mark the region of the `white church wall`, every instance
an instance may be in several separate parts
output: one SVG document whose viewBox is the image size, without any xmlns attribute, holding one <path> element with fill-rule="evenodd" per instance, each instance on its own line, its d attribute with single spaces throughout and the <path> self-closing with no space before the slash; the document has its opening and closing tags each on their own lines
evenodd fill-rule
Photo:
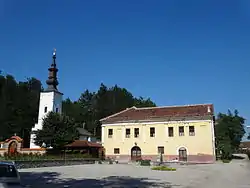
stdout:
<svg viewBox="0 0 250 188">
<path fill-rule="evenodd" d="M 39 109 L 38 122 L 37 122 L 32 130 L 32 131 L 41 130 L 42 128 L 43 120 L 49 112 L 54 112 L 61 113 L 62 111 L 62 99 L 63 101 L 62 94 L 52 91 L 50 92 L 41 92 L 40 95 Z M 34 140 L 35 136 L 34 134 L 31 134 L 30 144 L 30 148 L 40 148 L 40 147 L 34 144 Z"/>
<path fill-rule="evenodd" d="M 54 107 L 53 111 L 61 114 L 62 112 L 62 105 L 63 95 L 59 93 L 55 92 L 54 93 Z"/>
</svg>

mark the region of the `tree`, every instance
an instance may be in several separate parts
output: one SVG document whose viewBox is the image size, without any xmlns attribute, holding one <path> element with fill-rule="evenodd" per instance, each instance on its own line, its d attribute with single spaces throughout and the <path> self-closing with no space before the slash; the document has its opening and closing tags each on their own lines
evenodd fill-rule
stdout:
<svg viewBox="0 0 250 188">
<path fill-rule="evenodd" d="M 29 139 L 30 131 L 32 127 L 37 121 L 39 100 L 41 88 L 41 82 L 34 78 L 27 79 L 25 82 L 16 82 L 13 76 L 9 75 L 4 76 L 0 74 L 0 135 L 0 141 L 10 137 L 15 133 L 24 139 L 23 147 L 29 147 Z"/>
<path fill-rule="evenodd" d="M 31 128 L 37 123 L 40 93 L 43 90 L 41 82 L 35 78 L 31 77 L 24 81 L 17 82 L 13 76 L 0 74 L 0 141 L 8 138 L 15 133 L 24 139 L 23 147 L 29 147 L 30 136 Z M 117 85 L 111 87 L 107 87 L 102 83 L 96 92 L 85 90 L 76 101 L 71 101 L 69 98 L 63 101 L 62 106 L 63 114 L 72 118 L 73 118 L 76 124 L 80 124 L 85 123 L 87 130 L 100 138 L 101 134 L 101 128 L 99 120 L 100 119 L 125 109 L 133 106 L 140 107 L 144 107 L 157 106 L 149 98 L 147 99 L 134 97 L 128 90 Z"/>
<path fill-rule="evenodd" d="M 98 119 L 100 119 L 125 109 L 133 106 L 140 107 L 148 107 L 157 106 L 149 98 L 145 99 L 141 97 L 137 98 L 133 96 L 131 92 L 124 88 L 122 88 L 116 85 L 109 88 L 102 83 L 101 84 L 97 92 L 93 92 L 86 90 L 82 93 L 77 101 L 70 101 L 70 99 L 66 99 L 63 103 L 63 113 L 69 116 L 74 118 L 78 123 L 85 123 L 85 128 L 99 138 L 100 138 L 101 134 L 101 125 Z"/>
<path fill-rule="evenodd" d="M 233 115 L 230 110 L 229 112 L 228 110 L 228 114 L 225 114 L 219 113 L 216 122 L 215 130 L 217 150 L 222 152 L 222 158 L 228 159 L 232 156 L 233 152 L 235 152 L 239 147 L 241 140 L 245 133 L 244 127 L 244 123 L 245 119 L 239 115 L 237 110 L 235 110 Z"/>
<path fill-rule="evenodd" d="M 50 146 L 56 149 L 62 148 L 65 145 L 71 143 L 75 140 L 79 138 L 79 133 L 77 129 L 79 125 L 75 123 L 74 119 L 71 118 L 67 116 L 58 114 L 59 113 L 50 112 L 47 116 L 43 121 L 43 128 L 40 130 L 35 131 L 36 138 L 35 139 L 35 144 L 42 146 L 45 142 L 46 146 Z"/>
</svg>

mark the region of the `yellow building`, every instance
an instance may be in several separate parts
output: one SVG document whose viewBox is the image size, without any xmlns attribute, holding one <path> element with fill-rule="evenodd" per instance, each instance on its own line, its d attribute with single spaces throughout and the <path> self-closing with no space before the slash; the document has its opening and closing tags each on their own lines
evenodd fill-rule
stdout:
<svg viewBox="0 0 250 188">
<path fill-rule="evenodd" d="M 107 117 L 100 120 L 102 124 L 102 145 L 104 146 L 106 153 L 106 157 L 116 158 L 118 160 L 123 161 L 127 161 L 139 159 L 147 159 L 158 160 L 161 152 L 165 161 L 184 161 L 202 163 L 211 163 L 215 161 L 215 147 L 214 124 L 214 109 L 212 104 L 202 104 L 200 105 L 174 106 L 164 107 L 158 107 L 140 108 L 132 107 Z"/>
</svg>

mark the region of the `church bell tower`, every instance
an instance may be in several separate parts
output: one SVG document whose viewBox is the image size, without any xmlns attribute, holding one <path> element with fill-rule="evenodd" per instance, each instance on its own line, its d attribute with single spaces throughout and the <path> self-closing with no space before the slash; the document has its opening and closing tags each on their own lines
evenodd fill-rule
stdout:
<svg viewBox="0 0 250 188">
<path fill-rule="evenodd" d="M 38 117 L 38 121 L 32 129 L 32 131 L 34 131 L 42 129 L 42 126 L 43 120 L 49 112 L 53 112 L 60 113 L 60 115 L 62 111 L 62 107 L 63 93 L 59 92 L 57 88 L 59 84 L 57 77 L 58 67 L 57 69 L 56 58 L 56 49 L 54 49 L 52 57 L 52 61 L 51 65 L 48 69 L 49 73 L 48 78 L 46 82 L 47 84 L 47 88 L 43 91 L 40 93 L 39 112 Z M 32 132 L 30 142 L 30 148 L 40 148 L 40 146 L 35 145 L 34 140 L 35 136 Z"/>
</svg>

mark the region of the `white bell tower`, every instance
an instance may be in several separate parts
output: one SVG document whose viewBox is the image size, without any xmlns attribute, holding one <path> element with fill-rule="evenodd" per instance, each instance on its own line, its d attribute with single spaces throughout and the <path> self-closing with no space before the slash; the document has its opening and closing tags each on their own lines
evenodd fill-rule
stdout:
<svg viewBox="0 0 250 188">
<path fill-rule="evenodd" d="M 48 68 L 49 72 L 48 80 L 46 81 L 47 85 L 47 89 L 44 91 L 40 93 L 39 112 L 38 117 L 38 121 L 32 129 L 32 131 L 34 131 L 42 129 L 42 126 L 43 120 L 49 112 L 56 112 L 61 114 L 62 110 L 62 107 L 63 93 L 59 92 L 57 88 L 58 84 L 57 75 L 58 70 L 56 66 L 56 49 L 54 49 L 53 54 L 51 67 L 49 69 Z M 30 144 L 30 148 L 40 148 L 40 146 L 35 145 L 34 141 L 35 135 L 36 134 L 31 134 Z"/>
</svg>

